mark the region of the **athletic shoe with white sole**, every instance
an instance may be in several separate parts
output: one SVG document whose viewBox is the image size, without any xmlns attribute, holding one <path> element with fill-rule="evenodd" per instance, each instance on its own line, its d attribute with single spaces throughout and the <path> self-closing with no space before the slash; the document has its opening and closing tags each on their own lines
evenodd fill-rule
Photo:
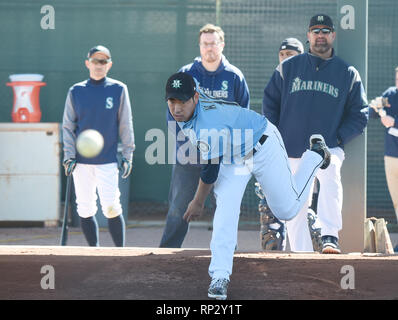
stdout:
<svg viewBox="0 0 398 320">
<path fill-rule="evenodd" d="M 326 145 L 326 144 L 322 135 L 318 134 L 315 134 L 310 136 L 310 150 L 317 153 L 323 157 L 323 163 L 320 169 L 325 169 L 329 166 L 330 162 L 331 154 L 329 149 Z"/>
<path fill-rule="evenodd" d="M 212 280 L 208 290 L 208 297 L 213 299 L 220 300 L 226 300 L 227 296 L 227 289 L 229 282 L 229 280 L 225 278 L 214 278 Z"/>
<path fill-rule="evenodd" d="M 341 252 L 338 242 L 338 240 L 337 238 L 333 236 L 328 235 L 326 236 L 322 236 L 322 253 L 325 254 L 340 254 Z"/>
</svg>

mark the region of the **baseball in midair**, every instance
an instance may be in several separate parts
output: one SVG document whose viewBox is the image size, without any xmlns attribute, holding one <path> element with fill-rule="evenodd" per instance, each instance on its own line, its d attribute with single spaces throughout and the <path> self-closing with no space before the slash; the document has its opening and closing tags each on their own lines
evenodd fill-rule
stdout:
<svg viewBox="0 0 398 320">
<path fill-rule="evenodd" d="M 103 148 L 104 144 L 104 140 L 102 135 L 97 130 L 91 129 L 87 129 L 80 133 L 76 141 L 76 148 L 80 155 L 87 158 L 91 158 L 96 157 L 100 153 Z"/>
</svg>

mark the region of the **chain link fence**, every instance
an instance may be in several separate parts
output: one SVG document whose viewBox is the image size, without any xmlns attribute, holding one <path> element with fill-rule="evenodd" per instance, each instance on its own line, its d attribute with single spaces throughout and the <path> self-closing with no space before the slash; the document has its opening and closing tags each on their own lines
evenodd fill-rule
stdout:
<svg viewBox="0 0 398 320">
<path fill-rule="evenodd" d="M 199 29 L 206 23 L 218 24 L 224 29 L 226 36 L 225 54 L 229 61 L 241 69 L 247 80 L 251 96 L 251 109 L 261 112 L 263 90 L 278 63 L 278 49 L 282 40 L 288 37 L 296 37 L 305 44 L 309 18 L 316 13 L 327 13 L 337 23 L 337 1 L 287 0 L 138 0 L 133 2 L 126 0 L 92 0 L 83 2 L 78 0 L 55 0 L 50 3 L 55 8 L 55 30 L 40 30 L 40 4 L 33 0 L 10 1 L 0 1 L 0 12 L 2 47 L 0 73 L 0 80 L 4 83 L 0 87 L 0 122 L 11 122 L 12 92 L 5 84 L 12 73 L 44 73 L 47 86 L 41 91 L 42 121 L 51 122 L 61 122 L 66 93 L 72 84 L 88 77 L 83 61 L 88 49 L 97 44 L 102 43 L 111 49 L 114 61 L 110 76 L 128 84 L 132 101 L 137 148 L 135 155 L 135 170 L 131 180 L 130 217 L 160 215 L 165 217 L 168 206 L 167 202 L 171 165 L 151 166 L 145 161 L 145 149 L 149 144 L 144 137 L 149 128 L 159 128 L 166 132 L 164 113 L 165 105 L 163 97 L 164 83 L 168 76 L 199 55 L 198 40 Z M 398 3 L 394 0 L 369 0 L 368 99 L 374 98 L 394 83 L 394 68 L 397 64 L 398 44 L 396 40 L 395 20 L 398 15 Z M 368 216 L 384 217 L 391 223 L 397 223 L 385 179 L 383 156 L 383 128 L 378 120 L 370 120 L 368 128 L 367 167 L 367 202 Z M 254 180 L 250 180 L 242 204 L 242 215 L 244 219 L 257 219 L 258 199 L 254 192 Z"/>
</svg>

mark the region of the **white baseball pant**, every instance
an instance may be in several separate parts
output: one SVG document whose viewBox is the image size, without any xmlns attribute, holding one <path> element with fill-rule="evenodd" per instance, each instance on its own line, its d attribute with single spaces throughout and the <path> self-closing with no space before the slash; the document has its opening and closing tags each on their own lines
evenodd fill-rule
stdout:
<svg viewBox="0 0 398 320">
<path fill-rule="evenodd" d="M 324 170 L 319 170 L 316 175 L 320 185 L 317 210 L 318 220 L 321 230 L 321 235 L 331 235 L 338 238 L 338 233 L 342 226 L 342 210 L 343 192 L 341 180 L 341 170 L 342 164 L 345 158 L 345 153 L 341 148 L 337 147 L 329 149 L 331 153 L 331 164 Z M 286 223 L 287 231 L 291 251 L 313 251 L 313 246 L 308 226 L 307 218 L 310 199 L 312 196 L 312 191 L 311 189 L 310 196 L 296 217 Z M 297 170 L 300 163 L 300 158 L 289 158 L 290 165 L 294 174 Z"/>
<path fill-rule="evenodd" d="M 393 205 L 397 219 L 398 219 L 398 158 L 396 157 L 388 156 L 384 156 L 385 170 L 385 172 L 389 193 L 392 200 Z"/>
<path fill-rule="evenodd" d="M 232 272 L 233 258 L 235 248 L 237 241 L 238 225 L 241 201 L 248 182 L 253 174 L 261 186 L 272 212 L 281 220 L 288 220 L 293 218 L 299 211 L 306 201 L 316 172 L 323 162 L 322 157 L 318 154 L 308 150 L 303 154 L 300 165 L 294 176 L 292 175 L 283 141 L 276 127 L 269 122 L 264 133 L 268 138 L 257 150 L 254 156 L 241 165 L 233 164 L 221 164 L 218 178 L 214 186 L 217 205 L 213 222 L 213 232 L 210 247 L 212 254 L 209 270 L 209 275 L 213 278 L 228 278 Z"/>
<path fill-rule="evenodd" d="M 73 177 L 75 190 L 78 215 L 83 218 L 87 218 L 95 215 L 97 211 L 97 195 L 96 191 L 98 190 L 102 211 L 107 218 L 113 218 L 122 214 L 122 209 L 120 201 L 120 193 L 118 185 L 119 174 L 118 170 L 117 163 L 102 164 L 100 165 L 82 164 L 78 163 L 73 172 Z"/>
</svg>

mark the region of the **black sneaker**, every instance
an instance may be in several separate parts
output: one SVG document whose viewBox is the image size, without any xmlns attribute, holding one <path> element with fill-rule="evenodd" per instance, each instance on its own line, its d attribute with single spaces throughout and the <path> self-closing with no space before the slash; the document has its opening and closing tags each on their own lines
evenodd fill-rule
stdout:
<svg viewBox="0 0 398 320">
<path fill-rule="evenodd" d="M 227 289 L 229 282 L 229 280 L 225 278 L 214 278 L 212 280 L 208 290 L 208 297 L 213 299 L 220 300 L 226 300 L 227 296 Z"/>
<path fill-rule="evenodd" d="M 325 254 L 340 254 L 341 252 L 338 242 L 338 240 L 336 237 L 327 235 L 328 236 L 322 236 L 322 253 Z"/>
<path fill-rule="evenodd" d="M 318 134 L 315 134 L 310 137 L 310 150 L 317 153 L 323 157 L 323 163 L 321 167 L 319 168 L 324 169 L 325 169 L 329 166 L 330 162 L 331 155 L 322 135 Z"/>
</svg>

